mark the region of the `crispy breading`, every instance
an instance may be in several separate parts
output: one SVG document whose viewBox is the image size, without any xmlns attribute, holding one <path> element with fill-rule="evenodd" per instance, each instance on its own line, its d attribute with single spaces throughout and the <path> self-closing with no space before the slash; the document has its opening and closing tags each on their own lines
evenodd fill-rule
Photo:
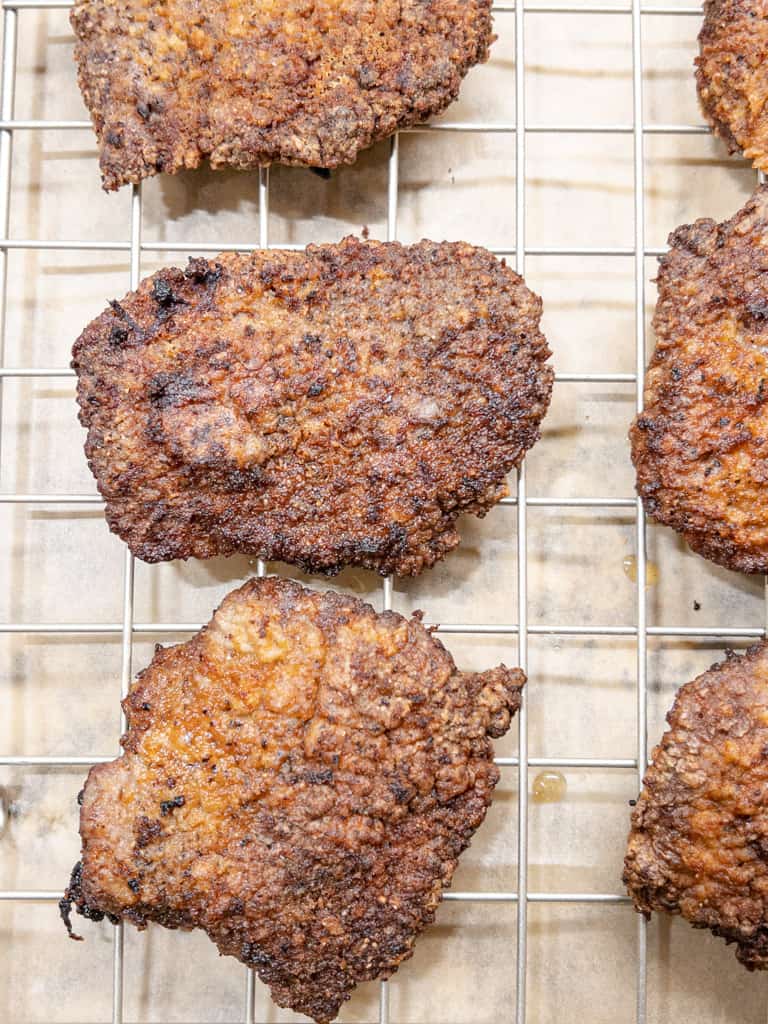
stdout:
<svg viewBox="0 0 768 1024">
<path fill-rule="evenodd" d="M 297 564 L 307 571 L 334 573 L 347 563 L 407 576 L 430 566 L 460 541 L 454 522 L 463 511 L 482 515 L 507 493 L 505 476 L 536 440 L 553 384 L 547 345 L 538 328 L 542 303 L 513 272 L 486 251 L 461 243 L 402 245 L 351 240 L 298 252 L 265 251 L 192 261 L 187 271 L 163 270 L 92 322 L 73 349 L 82 422 L 88 429 L 86 452 L 106 504 L 108 522 L 138 557 L 150 561 L 244 552 Z"/>
<path fill-rule="evenodd" d="M 62 910 L 73 900 L 80 913 L 143 925 L 151 921 L 173 928 L 203 928 L 220 950 L 255 968 L 277 1002 L 325 1022 L 332 1019 L 357 982 L 388 976 L 411 954 L 416 936 L 431 921 L 460 856 L 483 819 L 499 776 L 489 738 L 503 735 L 520 703 L 524 673 L 501 666 L 483 673 L 460 673 L 445 648 L 418 621 L 389 612 L 379 614 L 358 599 L 308 590 L 292 582 L 270 578 L 250 581 L 225 599 L 209 624 L 189 642 L 157 652 L 123 701 L 128 723 L 120 759 L 91 769 L 83 792 L 81 812 L 82 861 L 75 870 Z"/>
<path fill-rule="evenodd" d="M 699 36 L 700 54 L 696 60 L 698 93 L 703 112 L 714 130 L 726 143 L 731 154 L 740 151 L 760 170 L 768 171 L 768 119 L 765 114 L 768 101 L 768 0 L 705 0 L 703 25 Z"/>
<path fill-rule="evenodd" d="M 457 97 L 462 78 L 473 65 L 487 59 L 492 37 L 491 0 L 219 0 L 122 0 L 76 0 L 71 15 L 80 88 L 98 136 L 103 184 L 108 191 L 155 174 L 197 167 L 205 159 L 215 168 L 227 165 L 243 169 L 280 163 L 332 168 L 352 163 L 361 149 L 444 110 Z"/>
<path fill-rule="evenodd" d="M 725 567 L 749 573 L 768 573 L 768 405 L 768 191 L 763 186 L 732 219 L 719 225 L 707 219 L 680 228 L 670 236 L 670 252 L 662 258 L 658 281 L 659 294 L 654 323 L 657 341 L 645 384 L 644 407 L 630 431 L 638 490 L 649 516 L 679 531 L 694 550 Z"/>
<path fill-rule="evenodd" d="M 768 646 L 764 641 L 740 656 L 732 655 L 680 689 L 667 719 L 670 727 L 655 750 L 632 819 L 623 877 L 637 910 L 648 916 L 653 910 L 679 914 L 696 927 L 710 929 L 714 934 L 737 944 L 736 956 L 749 970 L 768 968 L 768 692 Z"/>
</svg>

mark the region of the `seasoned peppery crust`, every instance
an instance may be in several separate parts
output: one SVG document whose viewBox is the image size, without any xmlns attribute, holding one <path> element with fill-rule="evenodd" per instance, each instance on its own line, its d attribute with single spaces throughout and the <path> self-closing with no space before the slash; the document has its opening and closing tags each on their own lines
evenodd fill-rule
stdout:
<svg viewBox="0 0 768 1024">
<path fill-rule="evenodd" d="M 679 914 L 696 927 L 707 928 L 730 943 L 737 943 L 736 957 L 750 970 L 768 968 L 768 719 L 768 644 L 762 642 L 738 657 L 731 652 L 726 659 L 680 689 L 667 719 L 670 727 L 654 751 L 639 800 L 633 812 L 623 878 L 637 910 L 648 916 L 653 910 Z"/>
<path fill-rule="evenodd" d="M 654 322 L 657 342 L 646 380 L 643 409 L 629 431 L 639 493 L 650 517 L 679 531 L 695 551 L 728 568 L 748 573 L 768 573 L 768 406 L 768 189 L 762 187 L 732 219 L 719 225 L 707 219 L 680 228 L 670 236 L 670 252 L 660 259 L 659 293 Z"/>
<path fill-rule="evenodd" d="M 85 452 L 106 502 L 107 521 L 140 558 L 151 561 L 244 552 L 297 564 L 307 571 L 334 574 L 346 563 L 409 576 L 433 564 L 460 541 L 454 522 L 462 512 L 482 515 L 506 494 L 505 476 L 539 437 L 539 424 L 548 406 L 553 378 L 546 341 L 538 328 L 542 303 L 512 271 L 486 251 L 461 243 L 363 243 L 351 238 L 338 245 L 311 247 L 305 252 L 266 251 L 191 261 L 187 270 L 162 270 L 90 324 L 73 347 L 82 424 L 89 429 Z"/>
<path fill-rule="evenodd" d="M 503 735 L 519 705 L 525 675 L 502 666 L 483 673 L 460 674 L 447 650 L 420 624 L 420 614 L 409 620 L 338 594 L 313 592 L 292 582 L 271 578 L 250 581 L 225 599 L 209 624 L 188 643 L 157 651 L 151 664 L 136 680 L 123 704 L 128 723 L 121 758 L 90 770 L 81 806 L 82 857 L 66 895 L 86 917 L 106 915 L 143 927 L 149 920 L 173 928 L 203 928 L 221 951 L 255 968 L 278 1004 L 329 1022 L 357 983 L 389 975 L 411 954 L 416 936 L 431 920 L 464 850 L 483 819 L 499 776 L 489 738 Z"/>
<path fill-rule="evenodd" d="M 760 170 L 768 171 L 768 0 L 706 0 L 704 7 L 704 21 L 699 37 L 700 53 L 696 60 L 698 93 L 703 112 L 714 130 L 726 143 L 731 154 L 740 151 Z"/>
<path fill-rule="evenodd" d="M 442 111 L 457 97 L 462 79 L 472 66 L 487 59 L 492 37 L 491 0 L 217 0 L 76 0 L 70 18 L 75 34 L 79 85 L 98 137 L 103 184 L 108 191 L 155 174 L 197 167 L 206 158 L 214 168 L 229 165 L 243 170 L 276 163 L 332 168 L 353 163 L 361 149 Z"/>
</svg>

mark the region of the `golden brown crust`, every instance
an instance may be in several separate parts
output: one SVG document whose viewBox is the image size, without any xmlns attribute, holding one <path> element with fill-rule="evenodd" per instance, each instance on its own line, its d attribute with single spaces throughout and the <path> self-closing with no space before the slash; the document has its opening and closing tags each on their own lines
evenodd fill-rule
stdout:
<svg viewBox="0 0 768 1024">
<path fill-rule="evenodd" d="M 749 573 L 768 573 L 768 406 L 768 256 L 768 189 L 762 187 L 732 219 L 721 224 L 702 219 L 671 234 L 669 253 L 662 258 L 658 281 L 659 296 L 654 321 L 657 342 L 646 379 L 643 410 L 631 428 L 632 456 L 637 473 L 637 489 L 650 516 L 679 531 L 694 550 L 725 567 Z"/>
<path fill-rule="evenodd" d="M 762 642 L 743 655 L 729 657 L 680 689 L 668 718 L 670 728 L 655 749 L 632 820 L 623 878 L 637 910 L 647 915 L 653 910 L 680 914 L 691 923 L 737 944 L 736 956 L 749 969 L 768 968 L 768 716 L 768 644 Z"/>
<path fill-rule="evenodd" d="M 88 429 L 86 453 L 106 503 L 108 522 L 138 557 L 150 561 L 244 552 L 294 563 L 308 571 L 334 573 L 347 563 L 407 576 L 433 564 L 460 541 L 454 522 L 463 511 L 482 515 L 506 493 L 505 476 L 539 437 L 539 425 L 548 405 L 553 377 L 546 343 L 538 328 L 542 304 L 516 275 L 486 251 L 460 243 L 389 244 L 351 240 L 298 252 L 273 251 L 192 261 L 187 271 L 163 270 L 92 322 L 73 348 L 82 422 Z"/>
<path fill-rule="evenodd" d="M 203 928 L 221 950 L 256 968 L 277 1002 L 325 1022 L 332 1019 L 357 982 L 388 976 L 411 955 L 415 937 L 431 920 L 461 854 L 485 816 L 498 775 L 489 737 L 502 736 L 519 704 L 524 674 L 501 667 L 480 674 L 460 674 L 447 651 L 420 623 L 337 594 L 313 592 L 287 580 L 251 580 L 224 600 L 209 625 L 187 643 L 157 652 L 150 666 L 137 677 L 124 704 L 128 725 L 121 758 L 90 770 L 81 808 L 82 861 L 67 895 L 86 916 L 108 915 L 142 926 L 150 920 L 174 928 Z"/>
<path fill-rule="evenodd" d="M 80 87 L 98 136 L 104 188 L 110 190 L 157 173 L 197 167 L 206 158 L 213 167 L 253 168 L 274 162 L 331 168 L 354 162 L 359 150 L 442 111 L 458 94 L 462 78 L 473 64 L 486 60 L 492 39 L 491 0 L 217 0 L 76 0 L 70 18 L 77 38 L 75 52 Z"/>
<path fill-rule="evenodd" d="M 706 0 L 704 7 L 705 17 L 699 37 L 700 54 L 696 61 L 698 93 L 703 111 L 717 135 L 724 139 L 731 153 L 740 151 L 760 170 L 768 171 L 768 0 Z"/>
</svg>

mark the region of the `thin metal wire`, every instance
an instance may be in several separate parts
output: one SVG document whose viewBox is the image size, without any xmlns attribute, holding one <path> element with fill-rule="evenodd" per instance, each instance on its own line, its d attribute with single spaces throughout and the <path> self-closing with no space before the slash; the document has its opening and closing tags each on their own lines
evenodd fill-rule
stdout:
<svg viewBox="0 0 768 1024">
<path fill-rule="evenodd" d="M 726 625 L 711 627 L 646 626 L 646 636 L 695 640 L 720 639 L 757 639 L 765 637 L 765 627 L 734 627 Z M 0 634 L 60 635 L 121 635 L 122 623 L 0 623 Z M 527 624 L 527 635 L 599 637 L 638 637 L 638 628 L 632 625 L 618 626 L 601 625 Z M 450 623 L 432 624 L 425 622 L 425 628 L 432 628 L 437 634 L 518 636 L 519 628 L 518 624 Z M 203 623 L 134 623 L 133 634 L 152 635 L 193 633 L 202 628 Z"/>
<path fill-rule="evenodd" d="M 441 132 L 507 134 L 515 133 L 518 127 L 515 123 L 471 122 L 454 122 L 443 121 L 415 126 L 402 130 L 406 134 Z M 526 134 L 608 134 L 633 135 L 635 130 L 632 124 L 564 124 L 554 124 L 526 125 L 525 130 Z M 643 134 L 668 135 L 704 135 L 709 134 L 709 128 L 703 124 L 658 124 L 642 126 Z"/>
<path fill-rule="evenodd" d="M 259 168 L 259 184 L 258 188 L 259 198 L 259 247 L 266 250 L 269 246 L 269 196 L 270 172 L 268 167 Z M 266 574 L 266 562 L 259 557 L 256 567 L 256 577 L 263 578 Z M 254 981 L 254 973 L 251 969 L 249 973 L 249 985 L 252 989 Z M 253 1019 L 252 1013 L 250 1017 L 246 1016 L 246 1023 L 250 1024 Z"/>
<path fill-rule="evenodd" d="M 81 240 L 17 239 L 5 237 L 0 239 L 0 248 L 36 251 L 87 251 L 130 252 L 130 241 Z M 249 252 L 261 247 L 250 242 L 234 242 L 226 243 L 201 240 L 194 242 L 172 242 L 148 241 L 140 246 L 142 252 L 162 253 Z M 584 257 L 622 256 L 633 259 L 635 253 L 634 247 L 533 247 L 525 250 L 525 256 Z M 517 250 L 499 246 L 487 245 L 487 250 L 497 256 L 514 257 Z M 306 246 L 294 243 L 280 243 L 267 247 L 287 251 L 302 251 Z M 645 256 L 662 256 L 668 251 L 667 247 L 646 248 Z"/>
<path fill-rule="evenodd" d="M 2 755 L 0 759 L 0 767 L 49 767 L 53 768 L 82 767 L 89 767 L 95 764 L 106 763 L 114 759 L 112 755 L 90 756 L 76 755 L 72 756 L 60 755 Z M 566 767 L 577 768 L 620 769 L 637 768 L 637 762 L 633 759 L 607 759 L 555 757 L 528 758 L 529 767 Z M 519 763 L 518 757 L 501 757 L 494 760 L 499 767 L 517 767 Z"/>
<path fill-rule="evenodd" d="M 10 11 L 3 11 L 3 29 L 2 74 L 0 82 L 2 93 L 0 100 L 0 114 L 4 117 L 13 117 L 16 79 L 17 33 L 17 13 Z M 13 135 L 8 131 L 0 131 L 0 229 L 6 236 L 9 232 Z M 4 359 L 7 312 L 8 251 L 3 248 L 0 252 L 0 365 Z M 2 437 L 4 381 L 0 378 L 0 461 L 2 457 Z"/>
<path fill-rule="evenodd" d="M 611 383 L 634 383 L 636 379 L 635 374 L 617 373 L 555 373 L 555 383 L 596 383 L 600 384 Z M 0 378 L 24 378 L 31 377 L 42 378 L 46 377 L 59 378 L 74 378 L 74 371 L 64 368 L 0 368 Z"/>
<path fill-rule="evenodd" d="M 400 134 L 415 134 L 436 132 L 505 134 L 517 132 L 516 124 L 503 122 L 439 121 L 425 123 L 402 129 Z M 564 123 L 531 125 L 526 126 L 527 133 L 544 134 L 634 134 L 633 124 L 572 124 Z M 91 122 L 86 120 L 53 120 L 0 118 L 0 130 L 37 131 L 47 131 L 51 130 L 92 131 Z M 684 134 L 705 135 L 710 132 L 705 124 L 660 124 L 644 125 L 642 129 L 645 134 Z"/>
<path fill-rule="evenodd" d="M 259 168 L 258 192 L 259 200 L 259 248 L 264 249 L 268 248 L 269 226 L 269 168 Z M 255 1017 L 256 985 L 256 971 L 252 968 L 246 967 L 244 1016 L 245 1024 L 253 1024 Z M 256 564 L 256 578 L 262 578 L 266 576 L 267 568 L 265 561 L 259 557 Z"/>
<path fill-rule="evenodd" d="M 131 682 L 132 670 L 133 617 L 134 599 L 134 557 L 126 546 L 123 564 L 123 587 L 121 635 L 121 700 L 126 697 Z M 115 928 L 113 954 L 113 993 L 112 1024 L 123 1024 L 124 972 L 125 948 L 124 925 L 121 920 Z M 137 287 L 140 279 L 140 250 L 142 213 L 141 186 L 132 186 L 130 234 L 131 238 L 129 284 L 131 291 Z M 127 724 L 121 707 L 120 718 L 120 735 Z"/>
<path fill-rule="evenodd" d="M 526 898 L 528 903 L 562 903 L 593 904 L 598 903 L 625 904 L 630 902 L 626 895 L 617 893 L 596 893 L 574 892 L 570 893 L 528 892 Z M 456 892 L 446 892 L 443 898 L 449 902 L 519 902 L 518 894 L 514 892 Z M 61 891 L 45 890 L 0 890 L 0 902 L 56 902 L 62 898 Z"/>
<path fill-rule="evenodd" d="M 634 232 L 636 390 L 636 412 L 642 411 L 645 367 L 645 198 L 643 116 L 642 27 L 640 0 L 632 0 L 632 61 L 634 144 Z M 637 665 L 637 742 L 638 788 L 641 784 L 647 759 L 647 642 L 648 636 L 646 586 L 646 527 L 644 506 L 639 495 L 636 501 L 636 541 Z M 645 1024 L 647 1004 L 647 925 L 644 915 L 637 915 L 636 1018 L 637 1024 Z"/>
<path fill-rule="evenodd" d="M 632 498 L 592 497 L 575 498 L 563 497 L 543 497 L 534 498 L 528 497 L 527 507 L 566 508 L 620 508 L 635 509 L 636 501 Z M 103 498 L 97 494 L 56 494 L 10 493 L 0 495 L 0 504 L 68 504 L 104 505 Z M 502 499 L 498 504 L 502 506 L 517 507 L 517 496 Z"/>
<path fill-rule="evenodd" d="M 398 201 L 399 179 L 399 134 L 397 133 L 391 138 L 387 175 L 387 228 L 386 235 L 387 241 L 396 241 L 397 235 Z M 379 988 L 379 1011 L 378 1018 L 379 1024 L 389 1024 L 390 1016 L 390 984 L 388 980 L 381 980 Z M 384 611 L 392 610 L 393 604 L 393 579 L 391 575 L 383 579 L 382 590 L 382 607 Z"/>
<path fill-rule="evenodd" d="M 3 117 L 13 117 L 16 83 L 15 78 L 17 42 L 17 14 L 7 10 L 4 14 L 3 63 L 1 88 L 0 113 Z M 5 236 L 9 233 L 10 221 L 10 204 L 13 137 L 11 131 L 3 130 L 0 134 L 0 229 Z M 8 257 L 8 251 L 3 248 L 0 252 L 0 365 L 4 359 L 6 324 Z M 0 431 L 2 423 L 3 397 L 3 382 L 0 378 Z M 2 436 L 0 432 L 0 455 L 2 450 Z"/>
<path fill-rule="evenodd" d="M 518 891 L 522 898 L 518 900 L 517 918 L 515 1014 L 516 1024 L 525 1024 L 527 1013 L 527 904 L 528 850 L 528 692 L 526 688 L 518 714 L 518 857 L 517 881 Z M 525 106 L 525 10 L 520 3 L 515 10 L 515 120 L 523 128 L 515 134 L 515 266 L 517 273 L 523 276 L 525 272 L 526 212 L 526 129 Z M 528 665 L 526 468 L 524 461 L 516 473 L 517 526 L 518 665 L 526 673 Z"/>
<path fill-rule="evenodd" d="M 635 498 L 594 497 L 574 498 L 540 497 L 527 499 L 527 507 L 612 508 L 635 508 Z M 0 504 L 103 504 L 103 498 L 97 494 L 54 494 L 12 493 L 10 494 L 0 494 Z M 498 505 L 517 507 L 517 497 L 508 497 L 501 500 Z"/>
</svg>

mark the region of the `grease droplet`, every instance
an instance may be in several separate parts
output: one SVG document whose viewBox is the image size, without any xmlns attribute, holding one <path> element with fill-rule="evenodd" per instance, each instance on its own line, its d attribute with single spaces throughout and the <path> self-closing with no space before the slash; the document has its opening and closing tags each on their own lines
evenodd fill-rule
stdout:
<svg viewBox="0 0 768 1024">
<path fill-rule="evenodd" d="M 623 570 L 626 576 L 633 582 L 637 582 L 637 560 L 635 555 L 628 555 L 623 560 Z M 659 580 L 659 569 L 657 564 L 650 560 L 646 560 L 646 587 L 650 587 L 657 584 Z"/>
<path fill-rule="evenodd" d="M 566 796 L 567 784 L 565 776 L 557 771 L 546 770 L 537 774 L 533 782 L 532 793 L 534 801 L 540 803 L 552 803 L 561 801 Z"/>
</svg>

